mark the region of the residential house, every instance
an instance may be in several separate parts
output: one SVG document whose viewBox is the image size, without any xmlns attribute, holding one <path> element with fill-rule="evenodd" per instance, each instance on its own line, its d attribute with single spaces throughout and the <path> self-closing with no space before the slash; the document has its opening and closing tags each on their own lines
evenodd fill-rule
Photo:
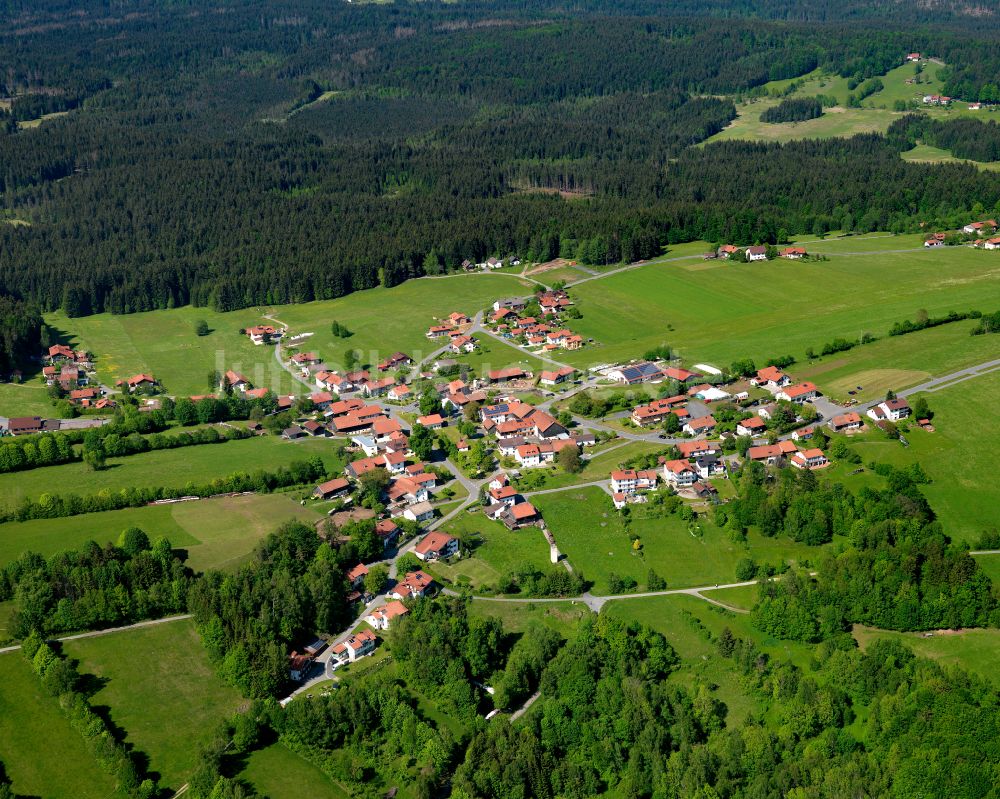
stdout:
<svg viewBox="0 0 1000 799">
<path fill-rule="evenodd" d="M 359 563 L 349 570 L 346 575 L 346 579 L 351 586 L 356 589 L 360 589 L 364 585 L 364 580 L 370 570 L 363 563 Z"/>
<path fill-rule="evenodd" d="M 769 366 L 762 369 L 758 370 L 755 376 L 751 378 L 751 382 L 755 385 L 764 387 L 775 391 L 792 383 L 791 378 L 776 366 Z"/>
<path fill-rule="evenodd" d="M 799 404 L 803 403 L 818 396 L 818 391 L 815 385 L 809 381 L 798 384 L 784 387 L 775 394 L 775 397 L 780 400 L 785 400 Z"/>
<path fill-rule="evenodd" d="M 333 656 L 338 664 L 356 661 L 360 658 L 372 653 L 376 647 L 376 636 L 369 630 L 364 630 L 352 635 L 343 642 L 333 646 L 331 650 Z"/>
<path fill-rule="evenodd" d="M 755 461 L 764 463 L 768 465 L 775 465 L 788 455 L 797 452 L 797 448 L 791 441 L 783 440 L 775 444 L 750 447 L 747 452 L 746 459 L 749 461 Z"/>
<path fill-rule="evenodd" d="M 459 552 L 459 539 L 440 531 L 430 531 L 414 548 L 414 554 L 422 561 L 432 561 L 447 558 Z"/>
<path fill-rule="evenodd" d="M 452 337 L 450 344 L 451 351 L 456 354 L 467 353 L 473 353 L 477 348 L 477 342 L 472 336 L 464 335 Z"/>
<path fill-rule="evenodd" d="M 75 360 L 75 353 L 73 349 L 65 345 L 59 344 L 49 346 L 48 353 L 48 360 L 52 363 L 65 360 Z"/>
<path fill-rule="evenodd" d="M 782 258 L 795 260 L 803 258 L 807 255 L 807 251 L 801 247 L 792 246 L 782 249 L 779 254 Z"/>
<path fill-rule="evenodd" d="M 300 654 L 293 651 L 289 656 L 289 675 L 291 680 L 297 682 L 303 681 L 307 676 L 312 667 L 314 662 L 314 658 L 307 654 Z"/>
<path fill-rule="evenodd" d="M 440 414 L 436 413 L 419 417 L 416 421 L 417 424 L 429 429 L 439 429 L 446 426 L 446 421 Z"/>
<path fill-rule="evenodd" d="M 520 298 L 503 298 L 495 301 L 492 306 L 494 311 L 507 310 L 516 312 L 522 310 L 525 306 L 525 301 Z"/>
<path fill-rule="evenodd" d="M 306 437 L 307 433 L 302 428 L 297 425 L 293 425 L 288 428 L 284 429 L 281 434 L 281 437 L 287 440 L 297 440 Z"/>
<path fill-rule="evenodd" d="M 44 432 L 46 428 L 45 420 L 38 416 L 32 416 L 28 417 L 12 417 L 7 419 L 3 432 L 12 436 L 27 435 Z"/>
<path fill-rule="evenodd" d="M 683 458 L 687 459 L 696 457 L 705 454 L 718 454 L 720 447 L 718 443 L 705 440 L 700 440 L 696 441 L 683 441 L 678 443 L 677 447 Z"/>
<path fill-rule="evenodd" d="M 269 325 L 249 327 L 245 331 L 246 334 L 255 345 L 261 345 L 269 343 L 282 336 L 282 332 Z"/>
<path fill-rule="evenodd" d="M 154 388 L 158 385 L 156 379 L 150 374 L 141 373 L 133 376 L 123 381 L 118 381 L 117 385 L 124 388 L 130 393 L 135 391 Z"/>
<path fill-rule="evenodd" d="M 714 431 L 716 426 L 716 420 L 710 415 L 693 419 L 688 419 L 683 425 L 682 430 L 692 436 L 706 435 Z"/>
<path fill-rule="evenodd" d="M 432 578 L 422 570 L 407 572 L 402 580 L 398 582 L 386 596 L 399 600 L 415 599 L 424 597 L 429 591 L 433 583 Z"/>
<path fill-rule="evenodd" d="M 792 432 L 791 436 L 794 441 L 798 441 L 811 439 L 815 433 L 815 428 L 811 426 L 797 429 Z"/>
<path fill-rule="evenodd" d="M 740 421 L 737 426 L 735 431 L 738 436 L 746 436 L 755 437 L 765 434 L 767 429 L 766 422 L 759 417 L 755 416 L 750 418 Z"/>
<path fill-rule="evenodd" d="M 669 379 L 679 381 L 677 382 L 685 383 L 694 378 L 703 377 L 700 373 L 677 367 L 668 366 L 663 370 L 663 374 Z"/>
<path fill-rule="evenodd" d="M 451 333 L 453 328 L 449 325 L 433 325 L 429 327 L 426 337 L 431 339 L 445 337 Z"/>
<path fill-rule="evenodd" d="M 394 386 L 395 380 L 391 377 L 387 377 L 374 381 L 366 381 L 362 386 L 362 392 L 366 397 L 383 396 Z"/>
<path fill-rule="evenodd" d="M 700 479 L 709 479 L 715 477 L 726 476 L 726 471 L 725 464 L 717 455 L 711 454 L 704 454 L 697 457 L 694 462 L 694 466 Z"/>
<path fill-rule="evenodd" d="M 658 481 L 658 474 L 656 470 L 635 470 L 630 469 L 611 472 L 611 488 L 613 493 L 618 494 L 629 495 L 641 491 L 648 491 L 656 488 Z"/>
<path fill-rule="evenodd" d="M 224 375 L 220 385 L 225 386 L 226 382 L 235 391 L 243 392 L 253 387 L 251 381 L 242 374 L 232 370 L 227 370 Z"/>
<path fill-rule="evenodd" d="M 493 370 L 488 373 L 488 378 L 490 382 L 497 383 L 530 378 L 531 375 L 519 367 L 507 367 L 497 370 Z"/>
<path fill-rule="evenodd" d="M 912 411 L 906 400 L 901 398 L 894 398 L 894 399 L 883 401 L 868 411 L 868 416 L 877 421 L 882 421 L 886 420 L 895 422 L 904 419 L 911 415 Z"/>
<path fill-rule="evenodd" d="M 633 409 L 631 417 L 632 422 L 638 426 L 643 427 L 655 426 L 663 422 L 670 413 L 674 413 L 682 421 L 690 415 L 684 405 L 687 401 L 687 397 L 682 394 L 664 399 L 654 400 L 648 404 L 639 406 Z"/>
<path fill-rule="evenodd" d="M 666 461 L 663 466 L 664 478 L 668 484 L 678 488 L 687 487 L 694 483 L 698 478 L 698 473 L 694 467 L 686 460 L 679 459 Z"/>
<path fill-rule="evenodd" d="M 983 248 L 987 250 L 991 250 L 1000 249 L 1000 237 L 994 237 L 989 239 L 983 244 Z"/>
<path fill-rule="evenodd" d="M 411 521 L 422 523 L 431 520 L 434 515 L 434 510 L 432 505 L 427 501 L 421 501 L 408 506 L 402 513 L 403 517 Z"/>
<path fill-rule="evenodd" d="M 865 423 L 862 418 L 857 412 L 849 412 L 849 413 L 837 415 L 832 418 L 829 423 L 829 427 L 836 432 L 841 432 L 861 429 Z"/>
<path fill-rule="evenodd" d="M 724 244 L 718 248 L 718 256 L 725 259 L 729 259 L 731 258 L 741 251 L 741 248 L 730 244 Z"/>
<path fill-rule="evenodd" d="M 378 369 L 383 372 L 403 367 L 413 365 L 413 360 L 406 354 L 401 352 L 397 352 L 378 364 Z"/>
<path fill-rule="evenodd" d="M 576 373 L 575 369 L 567 365 L 556 370 L 545 370 L 540 373 L 539 383 L 543 385 L 557 385 L 571 379 Z"/>
<path fill-rule="evenodd" d="M 390 629 L 393 620 L 402 617 L 409 613 L 409 609 L 399 600 L 394 600 L 373 611 L 364 617 L 364 621 L 377 630 L 386 630 Z"/>
<path fill-rule="evenodd" d="M 396 545 L 401 534 L 399 526 L 392 519 L 381 519 L 376 524 L 375 533 L 382 541 L 384 550 L 388 550 Z"/>
<path fill-rule="evenodd" d="M 962 229 L 963 232 L 969 234 L 978 234 L 991 233 L 995 231 L 997 227 L 996 221 L 991 219 L 985 221 L 972 223 L 965 225 Z"/>
<path fill-rule="evenodd" d="M 452 312 L 447 318 L 447 323 L 453 327 L 458 327 L 468 325 L 472 323 L 472 319 L 460 312 Z"/>
<path fill-rule="evenodd" d="M 754 246 L 748 247 L 746 251 L 747 260 L 750 262 L 767 260 L 767 247 L 758 245 Z"/>
<path fill-rule="evenodd" d="M 801 469 L 818 469 L 826 466 L 830 463 L 822 451 L 817 448 L 813 448 L 794 453 L 790 459 L 791 466 Z"/>
<path fill-rule="evenodd" d="M 314 406 L 317 410 L 324 411 L 328 410 L 333 403 L 334 399 L 333 394 L 328 391 L 324 391 L 311 393 L 309 397 Z"/>
<path fill-rule="evenodd" d="M 506 508 L 505 512 L 500 516 L 500 520 L 510 529 L 517 529 L 521 527 L 537 523 L 541 520 L 541 516 L 532 504 L 527 502 L 521 502 Z"/>
<path fill-rule="evenodd" d="M 394 385 L 387 391 L 387 397 L 389 400 L 398 402 L 407 401 L 412 398 L 413 393 L 410 387 L 404 384 L 405 385 Z"/>
</svg>

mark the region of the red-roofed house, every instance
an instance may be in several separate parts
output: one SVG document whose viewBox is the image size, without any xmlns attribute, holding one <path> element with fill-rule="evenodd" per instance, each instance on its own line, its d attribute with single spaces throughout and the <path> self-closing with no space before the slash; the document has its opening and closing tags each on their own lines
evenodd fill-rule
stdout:
<svg viewBox="0 0 1000 799">
<path fill-rule="evenodd" d="M 677 459 L 679 460 L 670 460 L 664 463 L 664 478 L 670 484 L 676 487 L 686 487 L 691 485 L 698 480 L 698 474 L 695 468 L 686 460 Z"/>
<path fill-rule="evenodd" d="M 343 642 L 333 646 L 331 652 L 337 663 L 354 662 L 360 658 L 373 652 L 376 647 L 376 636 L 369 630 L 363 630 L 351 636 Z"/>
<path fill-rule="evenodd" d="M 810 470 L 822 468 L 830 464 L 821 449 L 815 448 L 797 452 L 791 456 L 790 461 L 791 465 L 797 468 Z"/>
<path fill-rule="evenodd" d="M 764 386 L 773 390 L 783 387 L 791 383 L 791 378 L 775 366 L 769 366 L 757 371 L 756 376 L 751 378 L 751 382 L 759 386 Z"/>
<path fill-rule="evenodd" d="M 694 419 L 690 419 L 683 425 L 682 430 L 687 433 L 693 436 L 711 433 L 716 428 L 716 421 L 711 415 Z"/>
<path fill-rule="evenodd" d="M 353 588 L 358 589 L 362 586 L 369 570 L 363 563 L 358 563 L 357 565 L 349 570 L 346 575 L 347 580 Z"/>
<path fill-rule="evenodd" d="M 738 424 L 735 431 L 738 436 L 748 436 L 752 437 L 761 435 L 766 432 L 766 423 L 759 417 L 755 416 L 741 421 Z"/>
<path fill-rule="evenodd" d="M 386 596 L 400 600 L 413 599 L 424 597 L 434 582 L 429 575 L 422 571 L 407 572 L 402 581 L 399 581 Z"/>
<path fill-rule="evenodd" d="M 323 500 L 329 500 L 342 495 L 348 492 L 350 488 L 350 483 L 346 478 L 338 477 L 317 485 L 314 490 L 313 494 Z"/>
<path fill-rule="evenodd" d="M 814 398 L 818 395 L 818 391 L 815 385 L 810 382 L 804 382 L 799 384 L 788 386 L 782 389 L 775 394 L 776 399 L 782 399 L 801 404 L 806 401 Z"/>
<path fill-rule="evenodd" d="M 849 412 L 849 413 L 837 415 L 832 418 L 829 425 L 833 431 L 838 432 L 857 430 L 864 426 L 864 422 L 861 416 L 855 412 Z"/>
<path fill-rule="evenodd" d="M 364 616 L 364 621 L 377 630 L 385 630 L 390 629 L 393 620 L 409 614 L 409 610 L 404 604 L 398 600 L 394 600 Z"/>
<path fill-rule="evenodd" d="M 446 558 L 458 552 L 459 548 L 459 539 L 441 531 L 430 531 L 414 548 L 414 554 L 422 561 L 431 561 Z"/>
<path fill-rule="evenodd" d="M 611 473 L 611 488 L 613 493 L 627 495 L 633 494 L 639 491 L 648 491 L 656 488 L 658 480 L 658 473 L 654 470 L 619 470 Z"/>
</svg>

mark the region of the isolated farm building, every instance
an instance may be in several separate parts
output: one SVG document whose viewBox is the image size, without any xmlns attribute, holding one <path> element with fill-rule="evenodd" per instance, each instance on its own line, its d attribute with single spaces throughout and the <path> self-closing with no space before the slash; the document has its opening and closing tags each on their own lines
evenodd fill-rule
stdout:
<svg viewBox="0 0 1000 799">
<path fill-rule="evenodd" d="M 996 221 L 991 219 L 986 221 L 970 223 L 963 227 L 963 232 L 969 234 L 974 234 L 991 233 L 995 231 L 997 227 Z"/>
<path fill-rule="evenodd" d="M 719 247 L 718 252 L 719 257 L 726 259 L 729 259 L 741 251 L 739 247 L 729 244 L 725 244 Z"/>
<path fill-rule="evenodd" d="M 779 254 L 782 258 L 795 260 L 803 258 L 807 255 L 807 251 L 801 247 L 793 247 L 795 246 L 782 249 Z"/>
<path fill-rule="evenodd" d="M 245 330 L 246 334 L 255 345 L 262 345 L 276 339 L 281 337 L 282 333 L 272 326 L 268 325 L 250 327 Z"/>
<path fill-rule="evenodd" d="M 296 440 L 305 437 L 307 434 L 302 428 L 296 425 L 290 427 L 283 430 L 281 436 L 287 440 Z"/>
<path fill-rule="evenodd" d="M 156 378 L 149 374 L 142 373 L 133 376 L 123 381 L 119 381 L 118 385 L 124 387 L 130 392 L 142 389 L 154 388 L 157 384 Z"/>
<path fill-rule="evenodd" d="M 766 260 L 767 258 L 767 247 L 758 245 L 747 248 L 746 252 L 747 260 L 752 262 Z"/>
<path fill-rule="evenodd" d="M 11 436 L 28 435 L 43 432 L 45 429 L 45 420 L 38 416 L 32 416 L 28 417 L 12 417 L 6 420 L 6 424 L 3 427 L 3 432 Z"/>
</svg>

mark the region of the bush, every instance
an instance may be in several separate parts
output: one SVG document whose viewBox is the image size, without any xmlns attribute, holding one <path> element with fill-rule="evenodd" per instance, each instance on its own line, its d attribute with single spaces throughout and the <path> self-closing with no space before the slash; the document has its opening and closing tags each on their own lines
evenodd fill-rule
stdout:
<svg viewBox="0 0 1000 799">
<path fill-rule="evenodd" d="M 758 567 L 755 561 L 750 558 L 741 558 L 737 563 L 735 568 L 736 578 L 740 581 L 746 581 L 755 579 L 758 573 Z"/>
</svg>

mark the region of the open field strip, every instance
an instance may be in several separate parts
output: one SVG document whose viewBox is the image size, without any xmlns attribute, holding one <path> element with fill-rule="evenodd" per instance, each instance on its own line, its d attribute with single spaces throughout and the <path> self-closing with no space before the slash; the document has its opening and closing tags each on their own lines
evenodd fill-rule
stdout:
<svg viewBox="0 0 1000 799">
<path fill-rule="evenodd" d="M 165 487 L 182 488 L 186 485 L 202 483 L 237 472 L 270 471 L 295 461 L 320 456 L 330 472 L 339 471 L 343 464 L 332 442 L 323 438 L 290 442 L 275 436 L 263 436 L 212 444 L 147 452 L 120 458 L 108 458 L 108 469 L 96 473 L 82 462 L 71 463 L 0 475 L 0 506 L 12 507 L 25 498 L 37 499 L 40 495 L 48 493 L 88 495 L 103 491 L 115 491 L 130 487 Z"/>
<path fill-rule="evenodd" d="M 0 755 L 12 784 L 15 795 L 25 797 L 54 797 L 58 799 L 103 799 L 115 795 L 114 779 L 102 770 L 87 749 L 83 738 L 62 714 L 57 699 L 46 694 L 28 662 L 17 652 L 0 658 Z"/>
<path fill-rule="evenodd" d="M 126 732 L 126 742 L 149 756 L 149 769 L 160 775 L 161 783 L 175 790 L 181 787 L 197 763 L 197 742 L 208 739 L 217 723 L 234 712 L 243 702 L 237 691 L 224 683 L 214 672 L 192 621 L 191 620 L 123 631 L 115 635 L 76 640 L 63 644 L 66 655 L 79 661 L 80 673 L 96 676 L 100 688 L 89 698 L 93 706 L 107 708 L 112 722 Z"/>
</svg>

